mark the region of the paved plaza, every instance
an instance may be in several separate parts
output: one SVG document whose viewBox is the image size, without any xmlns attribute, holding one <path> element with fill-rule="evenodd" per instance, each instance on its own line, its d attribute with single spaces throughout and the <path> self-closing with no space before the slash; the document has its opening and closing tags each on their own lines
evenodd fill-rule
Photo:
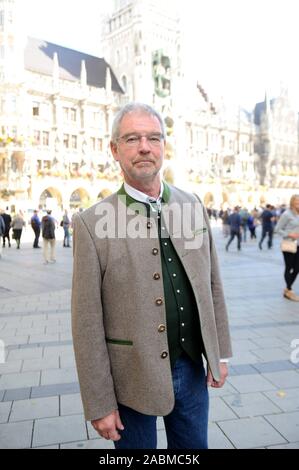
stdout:
<svg viewBox="0 0 299 470">
<path fill-rule="evenodd" d="M 72 261 L 72 250 L 62 248 L 62 240 L 57 240 L 57 264 L 43 265 L 42 250 L 33 250 L 31 242 L 24 243 L 19 251 L 14 246 L 4 249 L 0 265 L 0 338 L 5 344 L 5 363 L 0 364 L 0 448 L 113 449 L 113 444 L 99 437 L 90 424 L 84 420 L 72 345 L 70 308 Z M 210 393 L 210 404 L 209 446 L 213 449 L 254 448 L 299 448 L 299 363 L 291 362 L 292 341 L 299 338 L 299 304 L 286 300 L 282 296 L 283 284 L 283 262 L 279 247 L 279 239 L 274 239 L 274 249 L 259 251 L 256 242 L 249 241 L 243 244 L 241 253 L 237 252 L 235 240 L 227 254 L 224 249 L 225 243 L 219 226 L 213 229 L 219 253 L 221 268 L 229 310 L 234 356 L 230 363 L 230 375 L 223 389 L 212 389 Z M 166 440 L 162 418 L 158 418 L 158 448 L 166 449 Z M 30 230 L 25 236 L 25 240 L 32 236 Z M 295 285 L 299 294 L 299 277 Z M 299 351 L 295 357 L 299 361 Z"/>
</svg>

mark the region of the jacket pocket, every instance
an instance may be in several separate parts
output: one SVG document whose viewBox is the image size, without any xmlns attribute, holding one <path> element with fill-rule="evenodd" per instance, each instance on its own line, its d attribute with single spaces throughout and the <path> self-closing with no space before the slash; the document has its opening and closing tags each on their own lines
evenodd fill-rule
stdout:
<svg viewBox="0 0 299 470">
<path fill-rule="evenodd" d="M 114 339 L 110 338 L 106 338 L 106 342 L 112 344 L 122 345 L 127 346 L 132 346 L 133 344 L 133 342 L 128 340 Z"/>
</svg>

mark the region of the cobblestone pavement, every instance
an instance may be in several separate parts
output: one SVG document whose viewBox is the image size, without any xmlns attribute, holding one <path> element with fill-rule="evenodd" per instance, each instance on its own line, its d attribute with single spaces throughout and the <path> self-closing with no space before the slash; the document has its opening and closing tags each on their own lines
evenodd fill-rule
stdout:
<svg viewBox="0 0 299 470">
<path fill-rule="evenodd" d="M 0 365 L 0 448 L 89 448 L 104 449 L 113 448 L 113 444 L 99 438 L 89 423 L 84 420 L 73 353 L 70 320 L 70 294 L 72 263 L 72 249 L 63 249 L 61 239 L 57 243 L 57 264 L 43 266 L 42 250 L 33 250 L 31 244 L 25 242 L 19 251 L 14 246 L 4 249 L 0 265 L 0 339 L 5 345 L 5 362 Z M 237 252 L 234 241 L 227 254 L 224 249 L 225 241 L 218 226 L 213 228 L 219 252 L 222 273 L 229 310 L 234 356 L 230 363 L 230 375 L 224 388 L 210 391 L 211 402 L 209 434 L 209 448 L 299 448 L 299 364 L 291 360 L 291 352 L 299 362 L 299 355 L 291 345 L 292 341 L 299 338 L 299 304 L 286 300 L 282 297 L 283 283 L 283 263 L 277 239 L 272 250 L 259 250 L 256 242 L 249 241 L 243 244 L 241 252 Z M 162 418 L 158 418 L 158 448 L 166 448 L 166 440 Z M 299 278 L 295 286 L 299 292 Z"/>
</svg>

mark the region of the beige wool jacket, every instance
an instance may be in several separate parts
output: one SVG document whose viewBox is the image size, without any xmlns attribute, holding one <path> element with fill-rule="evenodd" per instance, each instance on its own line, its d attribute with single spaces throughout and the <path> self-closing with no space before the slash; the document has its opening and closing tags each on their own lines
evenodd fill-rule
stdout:
<svg viewBox="0 0 299 470">
<path fill-rule="evenodd" d="M 117 192 L 74 218 L 73 246 L 74 254 L 72 297 L 72 327 L 74 350 L 86 421 L 102 418 L 116 409 L 119 402 L 144 414 L 162 416 L 169 414 L 174 406 L 174 396 L 170 363 L 168 352 L 167 332 L 158 332 L 159 325 L 166 324 L 165 302 L 155 302 L 164 296 L 159 240 L 155 222 L 149 224 L 145 213 L 128 206 Z M 207 215 L 197 197 L 170 185 L 170 194 L 168 203 L 164 205 L 162 211 L 164 223 L 193 288 L 200 318 L 201 331 L 209 366 L 215 379 L 220 379 L 219 358 L 228 358 L 232 356 L 227 313 L 214 244 Z M 186 228 L 186 220 L 182 220 L 182 207 L 195 226 Z M 124 228 L 132 232 L 132 227 L 138 230 L 138 237 L 125 236 Z M 190 241 L 196 245 L 191 248 L 185 243 Z M 159 272 L 161 276 L 153 276 Z"/>
</svg>

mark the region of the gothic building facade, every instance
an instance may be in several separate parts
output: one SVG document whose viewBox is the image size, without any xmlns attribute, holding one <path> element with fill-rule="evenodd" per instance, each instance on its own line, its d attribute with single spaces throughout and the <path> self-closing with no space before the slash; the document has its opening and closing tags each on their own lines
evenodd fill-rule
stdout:
<svg viewBox="0 0 299 470">
<path fill-rule="evenodd" d="M 225 99 L 217 103 L 208 96 L 208 90 L 186 65 L 183 33 L 178 12 L 165 0 L 115 0 L 111 13 L 104 19 L 100 39 L 104 58 L 96 57 L 37 39 L 22 37 L 18 26 L 16 0 L 0 0 L 0 194 L 1 204 L 17 208 L 53 207 L 62 208 L 87 206 L 118 188 L 120 173 L 109 152 L 109 137 L 112 119 L 120 106 L 132 100 L 150 103 L 164 116 L 167 132 L 166 156 L 163 172 L 166 179 L 200 195 L 206 204 L 215 206 L 240 204 L 248 207 L 259 206 L 267 201 L 274 203 L 285 202 L 298 186 L 298 114 L 293 111 L 285 89 L 278 98 L 258 103 L 252 113 L 240 108 L 233 109 L 225 105 Z"/>
</svg>

